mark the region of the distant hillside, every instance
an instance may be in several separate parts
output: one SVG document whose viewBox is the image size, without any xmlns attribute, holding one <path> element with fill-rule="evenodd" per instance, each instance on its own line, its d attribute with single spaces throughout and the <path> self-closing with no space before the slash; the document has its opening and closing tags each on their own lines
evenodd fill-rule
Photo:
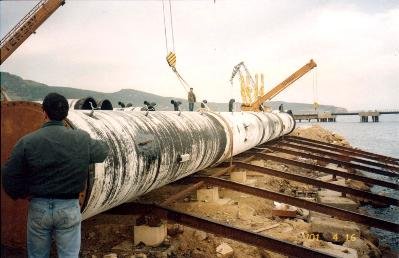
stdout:
<svg viewBox="0 0 399 258">
<path fill-rule="evenodd" d="M 173 110 L 173 106 L 170 104 L 171 98 L 183 102 L 181 110 L 188 110 L 187 100 L 183 99 L 171 97 L 165 97 L 145 92 L 132 89 L 123 89 L 117 92 L 111 93 L 106 93 L 75 88 L 54 86 L 49 86 L 45 84 L 29 80 L 25 80 L 18 76 L 5 72 L 0 72 L 1 80 L 1 87 L 5 89 L 9 97 L 13 100 L 32 100 L 30 101 L 42 100 L 44 96 L 50 92 L 57 92 L 69 99 L 78 99 L 90 96 L 97 100 L 108 99 L 112 102 L 113 106 L 117 108 L 117 104 L 120 100 L 126 104 L 130 103 L 134 106 L 143 106 L 144 100 L 157 103 L 156 110 Z M 313 111 L 313 104 L 293 103 L 273 101 L 268 104 L 274 109 L 278 109 L 279 105 L 283 104 L 285 109 L 291 109 L 295 113 L 304 113 Z M 211 102 L 207 104 L 212 110 L 221 111 L 228 111 L 228 103 L 217 103 Z M 340 112 L 346 112 L 346 109 L 338 107 L 326 105 L 320 105 L 319 110 L 321 111 Z M 199 104 L 195 107 L 199 108 Z"/>
</svg>

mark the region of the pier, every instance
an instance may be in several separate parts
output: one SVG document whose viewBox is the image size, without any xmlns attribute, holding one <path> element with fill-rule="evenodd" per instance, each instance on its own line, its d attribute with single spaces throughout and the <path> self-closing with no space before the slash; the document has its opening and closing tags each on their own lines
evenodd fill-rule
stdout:
<svg viewBox="0 0 399 258">
<path fill-rule="evenodd" d="M 399 110 L 383 111 L 378 111 L 374 110 L 376 111 L 371 111 L 349 112 L 342 112 L 338 113 L 324 112 L 317 113 L 299 114 L 294 114 L 294 117 L 296 121 L 302 122 L 302 120 L 308 121 L 309 122 L 313 120 L 315 120 L 318 122 L 336 122 L 336 117 L 339 116 L 351 116 L 358 115 L 360 118 L 360 122 L 379 122 L 379 117 L 380 115 L 389 114 L 399 114 Z"/>
</svg>

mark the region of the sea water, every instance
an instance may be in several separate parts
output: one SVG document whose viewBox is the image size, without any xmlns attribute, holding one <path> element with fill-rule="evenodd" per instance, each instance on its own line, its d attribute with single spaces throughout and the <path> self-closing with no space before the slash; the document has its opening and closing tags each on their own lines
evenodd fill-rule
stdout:
<svg viewBox="0 0 399 258">
<path fill-rule="evenodd" d="M 381 115 L 379 118 L 380 121 L 376 123 L 371 122 L 361 123 L 359 116 L 337 116 L 336 122 L 322 123 L 308 122 L 297 123 L 297 127 L 303 127 L 315 124 L 319 125 L 344 137 L 354 147 L 367 151 L 392 157 L 399 158 L 399 114 L 391 114 L 389 115 Z M 390 207 L 376 209 L 370 206 L 366 206 L 362 209 L 369 215 L 399 224 L 399 207 L 390 205 Z M 372 230 L 382 243 L 389 245 L 394 251 L 399 251 L 399 235 L 388 231 L 372 228 Z M 370 190 L 375 193 L 383 193 L 394 198 L 399 199 L 399 191 L 378 186 L 375 186 Z M 364 172 L 365 175 L 397 183 L 399 183 L 399 177 L 393 178 Z"/>
</svg>

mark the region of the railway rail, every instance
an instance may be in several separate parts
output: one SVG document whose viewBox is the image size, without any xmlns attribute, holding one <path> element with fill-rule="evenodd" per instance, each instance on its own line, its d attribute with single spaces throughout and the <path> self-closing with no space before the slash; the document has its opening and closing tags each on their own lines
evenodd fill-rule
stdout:
<svg viewBox="0 0 399 258">
<path fill-rule="evenodd" d="M 398 190 L 399 186 L 397 183 L 377 179 L 353 173 L 357 169 L 365 170 L 352 162 L 355 156 L 365 156 L 376 161 L 374 173 L 380 174 L 380 170 L 390 172 L 391 176 L 396 176 L 395 159 L 380 155 L 374 156 L 370 153 L 365 154 L 360 150 L 348 148 L 342 149 L 337 146 L 322 145 L 323 143 L 303 138 L 295 137 L 294 139 L 301 144 L 294 146 L 298 149 L 303 148 L 307 153 L 285 149 L 293 144 L 279 140 L 265 144 L 260 147 L 256 147 L 239 155 L 231 162 L 224 162 L 213 168 L 209 168 L 194 175 L 179 180 L 176 184 L 188 184 L 186 188 L 171 196 L 159 203 L 126 203 L 106 212 L 113 214 L 150 214 L 159 218 L 171 221 L 218 235 L 289 256 L 302 257 L 334 257 L 336 256 L 303 246 L 225 224 L 206 218 L 174 209 L 169 206 L 173 203 L 190 195 L 198 189 L 208 186 L 217 186 L 266 199 L 280 202 L 331 216 L 340 219 L 350 221 L 396 233 L 399 233 L 399 224 L 379 218 L 307 200 L 301 198 L 235 182 L 220 177 L 236 169 L 242 169 L 315 186 L 320 189 L 328 189 L 351 195 L 390 205 L 399 206 L 399 199 L 380 195 L 350 187 L 322 181 L 309 177 L 296 174 L 292 170 L 281 171 L 261 166 L 250 164 L 255 160 L 272 160 L 280 163 L 299 167 L 313 171 L 317 171 L 345 178 Z M 341 151 L 349 156 L 346 161 L 339 161 L 339 165 L 349 170 L 348 172 L 323 166 L 295 160 L 295 157 L 303 155 L 312 159 L 317 159 L 323 162 L 334 163 L 336 156 L 306 146 L 317 145 L 318 149 L 325 147 L 331 151 Z M 294 158 L 281 157 L 280 153 L 294 155 Z M 386 167 L 386 162 L 391 164 Z"/>
</svg>

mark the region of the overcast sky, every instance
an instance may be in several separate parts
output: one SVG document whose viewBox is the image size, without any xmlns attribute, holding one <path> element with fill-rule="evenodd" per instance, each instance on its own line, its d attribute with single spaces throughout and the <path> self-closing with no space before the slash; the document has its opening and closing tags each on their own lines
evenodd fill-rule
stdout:
<svg viewBox="0 0 399 258">
<path fill-rule="evenodd" d="M 315 1 L 306 0 L 260 1 L 172 1 L 174 42 L 179 72 L 194 89 L 199 100 L 226 102 L 232 97 L 239 98 L 239 84 L 237 78 L 233 89 L 229 82 L 233 66 L 243 60 L 252 74 L 264 73 L 266 90 L 270 89 L 313 58 L 319 67 L 297 81 L 273 100 L 312 103 L 316 94 L 318 103 L 345 107 L 351 110 L 368 109 L 399 109 L 399 1 Z M 114 92 L 126 87 L 166 96 L 186 97 L 186 93 L 165 61 L 166 53 L 162 1 L 68 1 L 59 9 L 1 65 L 1 70 L 53 86 L 65 86 L 107 92 Z M 0 32 L 2 37 L 39 1 L 0 1 Z M 172 43 L 169 12 L 166 18 L 169 48 L 172 49 Z M 314 78 L 317 77 L 317 95 L 313 89 Z M 165 1 L 165 8 L 169 10 L 169 2 Z"/>
</svg>

